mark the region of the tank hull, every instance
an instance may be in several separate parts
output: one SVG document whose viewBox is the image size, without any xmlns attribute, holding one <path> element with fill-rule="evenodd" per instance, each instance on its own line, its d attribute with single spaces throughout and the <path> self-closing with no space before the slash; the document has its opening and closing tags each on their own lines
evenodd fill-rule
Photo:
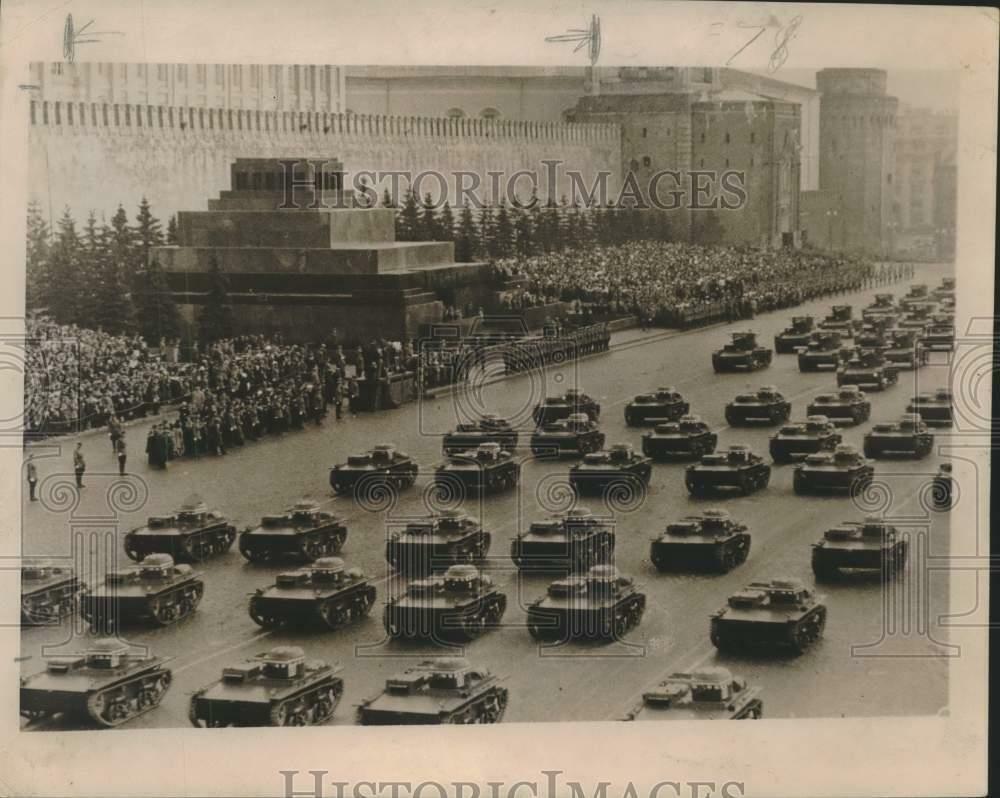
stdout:
<svg viewBox="0 0 1000 798">
<path fill-rule="evenodd" d="M 124 549 L 129 558 L 137 562 L 149 555 L 160 553 L 169 555 L 177 562 L 199 562 L 211 557 L 226 553 L 231 547 L 237 536 L 236 527 L 227 523 L 221 523 L 194 530 L 133 530 L 126 535 L 124 541 Z"/>
<path fill-rule="evenodd" d="M 383 695 L 368 704 L 364 704 L 358 708 L 357 719 L 360 725 L 426 725 L 488 723 L 497 723 L 501 721 L 508 702 L 508 690 L 499 686 L 492 686 L 470 697 L 427 701 L 423 696 L 396 697 Z"/>
<path fill-rule="evenodd" d="M 672 422 L 689 413 L 690 407 L 688 402 L 675 402 L 661 404 L 629 403 L 624 410 L 626 425 L 631 426 L 639 426 L 662 422 Z"/>
<path fill-rule="evenodd" d="M 843 571 L 865 571 L 885 574 L 891 577 L 905 566 L 909 547 L 904 540 L 889 548 L 876 545 L 836 545 L 825 541 L 822 545 L 814 546 L 811 558 L 812 569 L 818 579 L 836 578 Z"/>
<path fill-rule="evenodd" d="M 763 464 L 755 467 L 741 469 L 719 468 L 712 468 L 689 466 L 685 473 L 685 485 L 689 492 L 696 497 L 717 493 L 729 490 L 735 490 L 744 495 L 766 488 L 770 478 L 770 466 Z"/>
<path fill-rule="evenodd" d="M 749 554 L 751 542 L 750 534 L 740 534 L 725 538 L 696 539 L 680 541 L 666 537 L 653 540 L 650 549 L 650 560 L 659 571 L 706 570 L 727 572 L 746 561 Z"/>
<path fill-rule="evenodd" d="M 802 495 L 813 494 L 841 493 L 851 495 L 856 495 L 867 488 L 871 483 L 874 476 L 874 469 L 870 466 L 862 469 L 842 470 L 826 469 L 796 470 L 793 479 L 793 488 L 796 494 Z"/>
<path fill-rule="evenodd" d="M 769 451 L 772 458 L 776 463 L 787 463 L 821 451 L 833 451 L 842 441 L 842 436 L 838 435 L 823 437 L 816 437 L 784 438 L 771 440 L 769 444 Z"/>
<path fill-rule="evenodd" d="M 325 595 L 316 595 L 312 587 L 287 591 L 276 589 L 251 596 L 247 611 L 256 624 L 264 628 L 295 627 L 309 627 L 332 630 L 363 620 L 370 612 L 376 598 L 376 587 L 365 582 Z"/>
<path fill-rule="evenodd" d="M 869 403 L 859 404 L 810 404 L 807 408 L 807 415 L 824 415 L 832 422 L 839 425 L 852 426 L 862 423 L 870 418 L 871 409 Z"/>
<path fill-rule="evenodd" d="M 445 455 L 456 454 L 477 448 L 480 444 L 497 443 L 504 451 L 512 451 L 516 449 L 520 435 L 515 431 L 508 432 L 493 432 L 465 433 L 453 432 L 445 435 L 442 444 L 442 450 Z"/>
<path fill-rule="evenodd" d="M 201 728 L 240 727 L 262 727 L 292 725 L 321 725 L 331 720 L 343 694 L 343 680 L 335 676 L 329 669 L 326 673 L 302 680 L 296 686 L 241 690 L 220 682 L 198 691 L 191 698 L 189 709 L 189 720 L 193 726 Z M 256 693 L 251 698 L 244 693 Z"/>
<path fill-rule="evenodd" d="M 592 452 L 599 451 L 605 445 L 605 434 L 596 432 L 577 435 L 537 434 L 531 437 L 531 452 L 536 457 L 557 457 L 569 455 L 577 456 Z"/>
<path fill-rule="evenodd" d="M 609 642 L 622 637 L 640 623 L 646 604 L 646 596 L 640 593 L 633 593 L 614 602 L 604 604 L 592 603 L 587 606 L 561 606 L 544 601 L 529 607 L 527 617 L 529 633 L 537 640 L 556 642 L 561 642 L 578 639 Z"/>
<path fill-rule="evenodd" d="M 64 618 L 75 613 L 82 586 L 74 575 L 65 575 L 34 584 L 22 579 L 21 608 L 21 624 L 30 626 L 57 625 Z"/>
<path fill-rule="evenodd" d="M 721 650 L 760 649 L 783 649 L 797 654 L 803 652 L 820 639 L 825 628 L 827 612 L 825 606 L 816 606 L 801 616 L 793 618 L 782 617 L 772 620 L 753 618 L 742 618 L 712 617 L 710 631 L 711 643 Z"/>
<path fill-rule="evenodd" d="M 188 578 L 163 586 L 157 586 L 147 592 L 147 587 L 128 585 L 119 589 L 105 586 L 84 593 L 79 601 L 80 614 L 93 628 L 113 630 L 128 624 L 140 624 L 154 626 L 168 626 L 194 613 L 204 595 L 204 584 L 201 579 Z"/>
<path fill-rule="evenodd" d="M 487 556 L 491 543 L 491 534 L 482 530 L 478 530 L 461 537 L 435 542 L 412 542 L 405 539 L 396 539 L 388 541 L 386 545 L 386 558 L 390 565 L 402 573 L 418 575 L 445 569 L 451 565 L 482 560 Z"/>
<path fill-rule="evenodd" d="M 239 538 L 239 551 L 249 562 L 260 562 L 275 559 L 296 559 L 311 563 L 320 557 L 336 555 L 340 552 L 347 537 L 347 528 L 342 524 L 336 523 L 310 529 L 294 530 L 273 533 L 265 530 L 256 530 L 242 533 Z"/>
<path fill-rule="evenodd" d="M 411 461 L 386 468 L 354 468 L 338 467 L 331 470 L 329 480 L 332 488 L 336 494 L 341 495 L 381 487 L 392 489 L 403 489 L 414 486 L 418 473 L 418 466 Z"/>
<path fill-rule="evenodd" d="M 605 533 L 585 539 L 578 538 L 571 542 L 564 538 L 557 541 L 539 541 L 515 539 L 511 545 L 511 557 L 518 569 L 531 571 L 568 573 L 585 571 L 594 565 L 610 562 L 613 556 L 615 540 L 615 536 Z"/>
<path fill-rule="evenodd" d="M 643 454 L 655 460 L 682 460 L 699 459 L 705 454 L 713 453 L 717 447 L 718 437 L 714 432 L 700 436 L 644 437 L 642 441 L 642 448 Z"/>
<path fill-rule="evenodd" d="M 470 642 L 488 630 L 498 626 L 506 609 L 507 599 L 503 594 L 494 593 L 451 606 L 438 606 L 436 602 L 423 603 L 405 600 L 387 604 L 383 618 L 383 623 L 387 633 L 393 639 Z"/>
</svg>

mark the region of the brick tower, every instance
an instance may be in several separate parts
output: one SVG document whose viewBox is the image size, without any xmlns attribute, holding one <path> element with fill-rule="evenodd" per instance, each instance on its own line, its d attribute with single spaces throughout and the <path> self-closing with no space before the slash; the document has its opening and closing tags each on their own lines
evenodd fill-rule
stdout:
<svg viewBox="0 0 1000 798">
<path fill-rule="evenodd" d="M 898 100 L 886 94 L 886 71 L 875 69 L 835 68 L 817 72 L 817 88 L 821 92 L 820 117 L 820 188 L 831 194 L 838 218 L 832 225 L 832 244 L 836 249 L 863 250 L 873 254 L 886 254 L 892 249 L 895 224 L 893 206 L 893 171 L 895 159 L 895 130 Z"/>
</svg>

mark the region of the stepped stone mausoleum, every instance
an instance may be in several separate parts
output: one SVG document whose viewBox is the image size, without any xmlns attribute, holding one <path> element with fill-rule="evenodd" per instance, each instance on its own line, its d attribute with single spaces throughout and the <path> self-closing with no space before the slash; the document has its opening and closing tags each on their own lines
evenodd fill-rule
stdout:
<svg viewBox="0 0 1000 798">
<path fill-rule="evenodd" d="M 194 325 L 208 291 L 213 258 L 228 279 L 237 334 L 282 334 L 286 341 L 323 341 L 336 329 L 341 339 L 363 341 L 380 336 L 391 339 L 416 338 L 420 325 L 442 321 L 445 304 L 489 306 L 493 297 L 486 263 L 456 263 L 453 242 L 395 242 L 393 210 L 361 207 L 352 192 L 343 190 L 343 168 L 333 159 L 238 159 L 231 165 L 231 189 L 208 201 L 208 210 L 177 213 L 177 245 L 154 248 L 152 255 L 166 272 L 168 284 L 186 325 Z"/>
</svg>

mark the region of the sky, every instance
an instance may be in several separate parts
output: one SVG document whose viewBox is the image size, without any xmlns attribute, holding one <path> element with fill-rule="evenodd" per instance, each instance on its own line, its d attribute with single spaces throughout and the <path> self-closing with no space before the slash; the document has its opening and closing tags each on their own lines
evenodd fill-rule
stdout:
<svg viewBox="0 0 1000 798">
<path fill-rule="evenodd" d="M 936 110 L 957 112 L 959 103 L 959 85 L 960 73 L 956 71 L 928 70 L 893 70 L 888 71 L 887 89 L 889 94 L 896 97 L 904 104 Z M 816 89 L 815 71 L 803 69 L 783 69 L 776 73 L 761 73 L 777 79 L 799 84 Z"/>
</svg>

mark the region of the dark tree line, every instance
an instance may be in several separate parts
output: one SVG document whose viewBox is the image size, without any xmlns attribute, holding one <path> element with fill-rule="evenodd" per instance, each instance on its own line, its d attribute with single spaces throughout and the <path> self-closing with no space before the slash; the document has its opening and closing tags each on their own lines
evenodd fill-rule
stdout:
<svg viewBox="0 0 1000 798">
<path fill-rule="evenodd" d="M 558 203 L 551 200 L 543 204 L 534 193 L 526 207 L 515 207 L 502 200 L 497 204 L 474 209 L 467 203 L 456 213 L 447 202 L 436 208 L 429 193 L 421 200 L 409 189 L 400 205 L 396 204 L 387 191 L 383 196 L 381 206 L 395 211 L 396 239 L 402 241 L 454 241 L 456 260 L 462 262 L 531 255 L 597 245 L 609 245 L 639 240 L 671 241 L 670 223 L 666 213 L 625 207 L 600 206 L 585 208 L 567 202 L 565 197 Z"/>
<path fill-rule="evenodd" d="M 36 202 L 29 203 L 27 217 L 26 267 L 27 307 L 29 311 L 43 312 L 58 323 L 103 330 L 111 334 L 141 334 L 151 345 L 180 337 L 180 322 L 176 306 L 168 291 L 166 277 L 159 263 L 150 256 L 154 247 L 176 243 L 176 218 L 171 216 L 165 233 L 160 221 L 152 212 L 148 201 L 143 197 L 132 223 L 121 204 L 109 222 L 90 212 L 81 231 L 67 207 L 51 230 Z"/>
</svg>

